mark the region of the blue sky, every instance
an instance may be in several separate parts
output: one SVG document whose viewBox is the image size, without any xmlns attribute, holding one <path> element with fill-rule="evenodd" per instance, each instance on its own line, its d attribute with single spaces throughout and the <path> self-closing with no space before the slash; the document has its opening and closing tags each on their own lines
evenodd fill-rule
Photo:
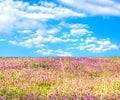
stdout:
<svg viewBox="0 0 120 100">
<path fill-rule="evenodd" d="M 0 57 L 35 57 L 58 56 L 71 56 L 76 57 L 74 56 L 84 57 L 93 56 L 97 57 L 102 56 L 120 56 L 120 19 L 120 4 L 119 0 L 0 0 Z"/>
</svg>

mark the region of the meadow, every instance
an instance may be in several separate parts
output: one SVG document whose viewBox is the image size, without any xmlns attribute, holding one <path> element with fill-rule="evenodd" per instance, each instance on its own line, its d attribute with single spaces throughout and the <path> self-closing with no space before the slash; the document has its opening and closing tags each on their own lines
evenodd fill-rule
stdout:
<svg viewBox="0 0 120 100">
<path fill-rule="evenodd" d="M 47 57 L 49 58 L 0 58 L 0 100 L 120 100 L 120 59 L 119 57 L 107 58 L 85 58 L 59 57 L 53 58 Z"/>
</svg>

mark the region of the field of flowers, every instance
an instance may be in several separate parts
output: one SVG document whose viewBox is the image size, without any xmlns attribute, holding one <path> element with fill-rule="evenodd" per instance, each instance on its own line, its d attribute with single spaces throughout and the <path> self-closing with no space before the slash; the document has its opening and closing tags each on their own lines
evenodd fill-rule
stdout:
<svg viewBox="0 0 120 100">
<path fill-rule="evenodd" d="M 63 57 L 59 57 L 57 58 L 0 58 L 0 100 L 120 100 L 120 59 L 119 57 L 109 58 L 81 58 Z"/>
</svg>

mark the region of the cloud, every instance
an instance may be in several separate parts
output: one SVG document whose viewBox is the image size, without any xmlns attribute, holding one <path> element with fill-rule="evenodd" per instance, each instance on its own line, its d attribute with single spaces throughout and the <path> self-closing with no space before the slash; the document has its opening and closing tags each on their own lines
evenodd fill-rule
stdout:
<svg viewBox="0 0 120 100">
<path fill-rule="evenodd" d="M 89 33 L 93 33 L 91 32 L 86 29 L 71 29 L 71 35 L 76 36 L 80 35 L 81 36 L 85 35 Z"/>
<path fill-rule="evenodd" d="M 88 38 L 84 41 L 86 42 L 79 45 L 81 46 L 77 47 L 81 50 L 85 50 L 86 48 L 86 50 L 94 53 L 98 53 L 105 52 L 109 50 L 118 50 L 119 48 L 116 44 L 112 44 L 108 39 L 105 39 L 99 40 L 94 37 L 90 37 L 92 38 Z"/>
<path fill-rule="evenodd" d="M 71 23 L 61 22 L 59 25 L 63 27 L 76 29 L 88 28 L 90 27 L 86 24 L 78 23 L 73 23 L 75 24 Z"/>
<path fill-rule="evenodd" d="M 39 49 L 41 50 L 37 50 L 36 53 L 37 53 L 44 56 L 72 56 L 71 52 L 67 52 L 60 49 L 56 50 L 46 49 Z"/>
<path fill-rule="evenodd" d="M 61 2 L 68 5 L 73 7 L 77 9 L 79 9 L 79 11 L 82 11 L 87 14 L 92 15 L 101 15 L 104 16 L 102 15 L 109 16 L 120 16 L 120 3 L 119 3 L 114 0 L 89 0 L 91 1 L 85 0 L 58 0 Z"/>
<path fill-rule="evenodd" d="M 1 39 L 0 37 L 0 42 L 6 41 L 6 39 Z"/>
<path fill-rule="evenodd" d="M 40 53 L 44 55 L 48 55 L 67 56 L 72 56 L 72 53 L 65 50 L 69 50 L 66 48 L 71 48 L 72 50 L 78 46 L 78 43 L 80 43 L 79 48 L 81 50 L 85 50 L 96 53 L 100 52 L 104 52 L 108 50 L 118 49 L 117 45 L 112 43 L 110 40 L 104 39 L 97 39 L 97 37 L 93 37 L 93 32 L 90 30 L 89 25 L 80 23 L 68 23 L 67 20 L 69 18 L 81 18 L 86 17 L 85 13 L 93 15 L 109 15 L 114 14 L 112 15 L 120 15 L 118 14 L 117 14 L 117 8 L 119 11 L 119 3 L 117 7 L 116 4 L 118 3 L 108 0 L 104 2 L 106 2 L 104 5 L 103 0 L 97 0 L 86 2 L 86 0 L 78 0 L 77 3 L 73 0 L 67 0 L 61 1 L 74 7 L 76 7 L 81 10 L 79 11 L 81 12 L 76 11 L 72 8 L 63 6 L 56 3 L 44 1 L 40 1 L 39 4 L 29 4 L 31 3 L 15 0 L 1 0 L 0 3 L 0 41 L 4 41 L 4 40 L 13 45 L 26 47 L 29 48 L 34 48 L 39 49 L 35 52 Z M 109 7 L 111 11 L 111 13 L 110 13 L 106 11 Z M 61 47 L 58 47 L 61 42 L 62 45 L 62 50 Z M 53 50 L 52 46 L 54 45 L 54 49 L 58 48 L 56 49 L 58 50 Z M 77 44 L 75 45 L 71 45 L 71 47 L 68 46 L 71 44 Z M 114 13 L 113 13 L 113 9 L 116 10 Z M 46 48 L 50 48 L 51 45 L 51 49 L 44 49 Z M 111 5 L 113 4 L 112 8 L 111 9 Z M 104 10 L 104 12 L 101 11 Z M 82 6 L 77 6 L 80 5 Z M 98 11 L 95 10 L 97 9 Z M 81 11 L 83 10 L 84 12 Z M 116 5 L 116 9 L 115 8 Z"/>
<path fill-rule="evenodd" d="M 69 39 L 64 39 L 57 37 L 56 37 L 52 35 L 50 35 L 48 34 L 47 36 L 37 35 L 34 37 L 27 39 L 23 41 L 18 42 L 16 41 L 10 41 L 8 42 L 14 45 L 22 46 L 30 48 L 31 47 L 38 47 L 36 48 L 40 47 L 39 48 L 44 47 L 47 46 L 43 44 L 48 43 L 56 43 L 60 42 L 58 43 L 62 42 L 60 43 L 71 42 L 77 42 L 78 40 L 79 39 L 75 39 L 67 38 Z"/>
<path fill-rule="evenodd" d="M 58 33 L 60 30 L 59 28 L 55 28 L 47 30 L 47 33 L 52 34 Z"/>
<path fill-rule="evenodd" d="M 8 0 L 3 0 L 1 1 L 0 2 L 0 34 L 3 33 L 3 34 L 8 33 L 13 33 L 13 31 L 20 31 L 22 28 L 23 32 L 24 30 L 28 30 L 32 29 L 33 30 L 37 29 L 42 26 L 40 25 L 42 24 L 48 20 L 52 19 L 56 20 L 71 17 L 82 17 L 86 16 L 82 13 L 79 13 L 72 10 L 73 9 L 66 8 L 50 2 L 41 1 L 39 5 L 31 5 L 27 2 L 18 1 Z"/>
<path fill-rule="evenodd" d="M 88 30 L 89 26 L 88 25 L 79 23 L 73 24 L 63 22 L 62 21 L 59 25 L 63 27 L 69 28 L 70 30 L 70 34 L 68 33 L 63 33 L 63 37 L 68 37 L 73 36 L 77 37 L 75 36 L 79 37 L 77 36 L 83 36 L 92 34 L 93 32 Z"/>
<path fill-rule="evenodd" d="M 115 50 L 119 49 L 117 45 L 112 43 L 111 42 L 110 40 L 106 38 L 107 39 L 99 39 L 93 36 L 94 33 L 91 31 L 89 31 L 89 26 L 84 24 L 72 24 L 63 22 L 62 23 L 58 23 L 54 26 L 50 26 L 49 28 L 44 27 L 46 28 L 36 30 L 36 32 L 32 34 L 29 35 L 28 38 L 25 39 L 20 41 L 10 41 L 8 42 L 14 45 L 22 46 L 32 48 L 32 47 L 37 48 L 49 48 L 49 46 L 50 45 L 57 45 L 57 43 L 62 43 L 64 46 L 67 42 L 67 45 L 63 48 L 66 50 L 73 50 L 77 49 L 82 50 L 86 50 L 90 52 L 97 53 L 105 52 L 109 50 Z M 51 54 L 49 55 L 60 54 L 57 56 L 64 55 L 70 55 L 69 52 L 63 51 L 65 52 L 59 51 L 50 51 L 42 49 L 44 51 L 39 51 L 39 50 L 36 52 L 43 52 L 44 56 L 45 55 Z M 75 30 L 75 32 L 73 32 L 73 34 L 71 30 Z M 47 43 L 49 44 L 49 45 L 48 46 Z M 80 44 L 80 45 L 78 44 L 79 42 Z M 61 26 L 62 24 L 62 28 Z M 68 33 L 69 31 L 70 33 Z M 74 45 L 75 44 L 77 45 Z"/>
<path fill-rule="evenodd" d="M 69 52 L 63 51 L 59 49 L 54 52 L 56 52 L 58 56 L 72 56 L 71 52 Z"/>
<path fill-rule="evenodd" d="M 18 33 L 23 34 L 28 34 L 32 33 L 32 30 L 28 29 L 24 29 L 26 30 L 18 30 Z"/>
<path fill-rule="evenodd" d="M 33 5 L 28 7 L 28 11 L 32 13 L 30 13 L 26 16 L 29 18 L 42 19 L 40 18 L 45 19 L 58 19 L 70 17 L 85 17 L 85 14 L 83 13 L 74 12 L 72 9 L 66 8 L 53 3 L 54 2 L 46 2 L 42 1 L 41 4 L 41 6 L 35 6 Z"/>
<path fill-rule="evenodd" d="M 53 50 L 41 49 L 42 50 L 38 50 L 35 52 L 45 56 L 49 56 L 53 54 L 54 51 Z"/>
<path fill-rule="evenodd" d="M 61 26 L 56 24 L 56 26 L 48 24 L 47 21 L 52 19 L 53 20 L 62 20 L 63 18 L 76 17 L 84 17 L 86 16 L 82 13 L 80 13 L 76 12 L 69 8 L 63 7 L 59 5 L 52 2 L 48 2 L 42 1 L 38 4 L 32 5 L 27 2 L 18 1 L 10 0 L 3 0 L 1 1 L 0 2 L 0 34 L 2 34 L 0 38 L 2 38 L 2 35 L 4 35 L 4 38 L 8 40 L 8 42 L 14 45 L 27 47 L 32 48 L 30 47 L 35 47 L 40 48 L 46 46 L 44 43 L 48 43 L 67 42 L 73 42 L 77 41 L 77 39 L 69 38 L 65 37 L 67 38 L 60 37 L 55 34 L 57 34 L 61 32 Z M 6 35 L 7 33 L 7 37 Z M 60 27 L 57 27 L 58 26 Z"/>
<path fill-rule="evenodd" d="M 85 43 L 88 44 L 96 41 L 97 40 L 96 37 L 88 37 L 90 38 L 86 38 Z"/>
<path fill-rule="evenodd" d="M 33 39 L 34 40 L 30 39 L 20 42 L 14 41 L 8 41 L 9 43 L 13 45 L 26 47 L 29 48 L 33 48 L 33 47 L 37 48 L 41 48 L 46 47 L 46 45 L 40 42 L 39 43 L 39 38 L 35 39 L 37 40 Z"/>
</svg>

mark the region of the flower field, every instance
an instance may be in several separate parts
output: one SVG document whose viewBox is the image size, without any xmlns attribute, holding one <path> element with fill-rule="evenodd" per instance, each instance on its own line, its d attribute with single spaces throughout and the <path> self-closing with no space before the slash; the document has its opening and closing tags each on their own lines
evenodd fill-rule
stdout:
<svg viewBox="0 0 120 100">
<path fill-rule="evenodd" d="M 120 100 L 120 59 L 119 57 L 107 58 L 82 58 L 62 57 L 58 57 L 56 58 L 0 58 L 0 100 Z"/>
</svg>

